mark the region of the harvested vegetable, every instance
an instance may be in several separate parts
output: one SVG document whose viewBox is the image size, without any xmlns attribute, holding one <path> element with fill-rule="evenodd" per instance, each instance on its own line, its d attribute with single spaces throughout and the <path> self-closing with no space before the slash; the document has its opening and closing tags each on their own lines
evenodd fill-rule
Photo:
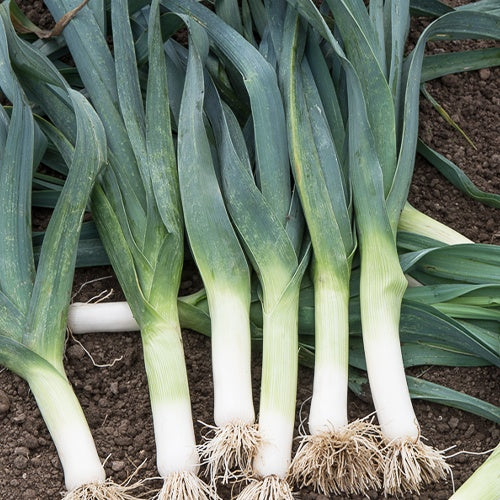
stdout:
<svg viewBox="0 0 500 500">
<path fill-rule="evenodd" d="M 64 472 L 68 499 L 91 498 L 133 498 L 125 489 L 107 480 L 85 417 L 64 371 L 63 362 L 67 316 L 81 223 L 91 189 L 100 170 L 106 161 L 106 143 L 104 129 L 97 115 L 85 99 L 78 92 L 70 91 L 69 95 L 76 119 L 76 141 L 74 149 L 61 134 L 60 139 L 70 152 L 67 161 L 69 172 L 47 229 L 36 270 L 34 261 L 31 237 L 31 183 L 33 172 L 43 154 L 47 141 L 35 121 L 28 102 L 11 67 L 6 32 L 12 32 L 6 4 L 0 6 L 0 58 L 1 62 L 0 87 L 13 104 L 11 118 L 0 107 L 0 205 L 4 208 L 0 223 L 1 241 L 0 280 L 0 362 L 28 382 L 57 449 Z"/>
</svg>

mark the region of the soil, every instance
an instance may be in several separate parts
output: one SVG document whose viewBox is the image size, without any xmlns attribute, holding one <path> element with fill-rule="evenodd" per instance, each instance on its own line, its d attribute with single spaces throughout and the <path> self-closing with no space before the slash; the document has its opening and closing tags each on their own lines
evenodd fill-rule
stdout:
<svg viewBox="0 0 500 500">
<path fill-rule="evenodd" d="M 108 476 L 121 483 L 139 468 L 135 477 L 139 479 L 156 477 L 154 439 L 146 378 L 139 335 L 135 333 L 118 334 L 90 334 L 76 339 L 68 338 L 65 367 L 86 416 Z M 457 163 L 481 188 L 493 192 L 500 192 L 500 156 L 498 148 L 500 70 L 496 68 L 447 77 L 428 83 L 428 89 L 473 140 L 477 149 L 473 148 L 445 123 L 426 101 L 422 101 L 420 118 L 422 138 Z M 26 382 L 4 369 L 0 374 L 0 500 L 46 500 L 59 498 L 64 489 L 62 471 L 55 448 Z M 419 209 L 458 230 L 474 241 L 499 244 L 500 240 L 500 212 L 466 198 L 431 166 L 418 156 L 409 200 Z M 452 408 L 417 400 L 414 406 L 424 436 L 438 449 L 454 448 L 446 453 L 450 456 L 458 451 L 484 452 L 496 446 L 500 439 L 499 427 L 484 419 Z M 185 330 L 183 336 L 197 437 L 202 435 L 202 422 L 212 424 L 212 383 L 209 340 L 201 335 Z M 411 374 L 467 393 L 498 405 L 500 400 L 497 382 L 498 370 L 492 367 L 472 368 L 417 367 L 410 370 Z M 453 468 L 453 477 L 423 489 L 419 495 L 406 495 L 404 499 L 447 499 L 487 457 L 463 453 L 448 459 Z M 110 268 L 77 270 L 74 285 L 75 301 L 86 301 L 104 291 L 114 289 L 113 300 L 121 300 L 123 296 Z M 312 390 L 312 370 L 300 367 L 297 403 L 297 421 L 307 419 L 308 403 Z M 33 20 L 50 29 L 50 18 L 40 1 L 23 1 Z M 360 418 L 373 411 L 372 405 L 350 394 L 349 418 Z M 199 288 L 200 281 L 193 268 L 186 267 L 180 293 L 188 293 Z M 255 354 L 253 362 L 255 401 L 257 405 L 260 380 L 260 355 Z M 327 498 L 307 490 L 300 490 L 299 498 L 310 500 Z M 219 492 L 223 499 L 230 498 L 230 490 L 221 488 Z M 375 491 L 368 494 L 370 499 L 384 498 Z M 161 481 L 150 481 L 150 488 L 160 487 Z M 412 25 L 419 31 L 423 22 L 419 20 Z M 82 285 L 97 278 L 101 280 Z M 439 51 L 439 45 L 430 48 Z"/>
</svg>

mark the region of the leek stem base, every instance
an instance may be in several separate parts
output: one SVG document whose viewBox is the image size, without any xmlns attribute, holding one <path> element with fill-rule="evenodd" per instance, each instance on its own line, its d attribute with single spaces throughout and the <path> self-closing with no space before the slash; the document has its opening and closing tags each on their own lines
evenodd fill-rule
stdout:
<svg viewBox="0 0 500 500">
<path fill-rule="evenodd" d="M 237 421 L 220 427 L 205 425 L 210 430 L 206 437 L 206 442 L 199 446 L 199 451 L 202 465 L 207 465 L 206 475 L 210 478 L 210 484 L 214 485 L 219 480 L 224 484 L 228 484 L 230 480 L 238 480 L 250 478 L 252 471 L 252 462 L 260 442 L 260 435 L 256 424 L 249 424 L 245 422 Z"/>
<path fill-rule="evenodd" d="M 405 493 L 415 492 L 418 496 L 421 486 L 438 481 L 451 473 L 451 469 L 441 452 L 423 443 L 419 436 L 418 440 L 400 439 L 387 442 L 383 450 L 384 456 L 384 482 L 383 486 L 385 495 L 399 496 Z"/>
<path fill-rule="evenodd" d="M 380 477 L 384 461 L 380 449 L 381 438 L 380 431 L 378 426 L 366 420 L 356 420 L 344 426 L 315 434 L 302 436 L 301 442 L 291 465 L 290 474 L 297 486 L 301 488 L 312 486 L 314 490 L 327 496 L 333 495 L 362 494 L 371 489 L 378 489 L 381 485 Z"/>
</svg>

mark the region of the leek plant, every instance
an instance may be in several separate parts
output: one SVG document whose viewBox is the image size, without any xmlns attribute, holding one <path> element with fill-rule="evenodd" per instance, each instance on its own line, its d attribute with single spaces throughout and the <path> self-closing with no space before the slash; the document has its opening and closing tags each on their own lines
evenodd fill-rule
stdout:
<svg viewBox="0 0 500 500">
<path fill-rule="evenodd" d="M 420 484 L 434 481 L 444 476 L 449 469 L 441 453 L 422 443 L 420 429 L 412 407 L 406 382 L 399 340 L 399 326 L 401 302 L 407 283 L 399 262 L 396 249 L 396 228 L 408 193 L 417 140 L 418 87 L 425 43 L 432 36 L 462 37 L 470 35 L 493 37 L 498 33 L 498 19 L 494 15 L 453 12 L 441 17 L 425 30 L 403 66 L 404 46 L 409 24 L 409 1 L 382 2 L 371 0 L 369 13 L 361 0 L 327 1 L 345 50 L 345 54 L 310 1 L 290 0 L 319 31 L 340 58 L 347 83 L 349 114 L 348 149 L 349 169 L 352 184 L 356 226 L 359 236 L 361 260 L 360 293 L 364 345 L 371 390 L 384 439 L 384 493 L 397 494 L 408 491 L 419 491 Z M 472 24 L 469 16 L 474 16 L 476 22 Z"/>
<path fill-rule="evenodd" d="M 189 57 L 178 121 L 178 158 L 179 180 L 186 230 L 192 254 L 199 270 L 205 287 L 211 321 L 212 364 L 214 384 L 214 419 L 216 426 L 209 434 L 210 438 L 201 447 L 203 461 L 207 464 L 212 483 L 219 477 L 227 484 L 233 471 L 249 475 L 251 468 L 251 462 L 259 442 L 259 436 L 255 421 L 251 380 L 250 291 L 250 273 L 247 261 L 226 210 L 216 173 L 203 116 L 204 100 L 204 87 L 203 60 L 208 54 L 208 39 L 205 32 L 194 23 L 185 18 L 190 31 Z"/>
<path fill-rule="evenodd" d="M 67 499 L 92 498 L 132 498 L 117 486 L 108 482 L 83 412 L 64 371 L 63 362 L 67 316 L 80 228 L 87 202 L 96 177 L 106 160 L 106 142 L 103 126 L 88 102 L 78 92 L 70 91 L 69 95 L 76 119 L 76 143 L 74 149 L 61 134 L 60 139 L 71 152 L 67 157 L 69 172 L 48 226 L 36 270 L 33 254 L 31 235 L 31 183 L 34 169 L 38 164 L 47 141 L 35 121 L 28 102 L 10 65 L 6 33 L 9 28 L 6 4 L 0 6 L 2 17 L 0 21 L 0 87 L 13 104 L 11 117 L 0 107 L 0 202 L 3 212 L 0 221 L 1 242 L 0 247 L 0 363 L 27 381 L 55 444 L 64 471 Z"/>
<path fill-rule="evenodd" d="M 91 194 L 91 210 L 101 239 L 136 320 L 140 325 L 154 423 L 158 470 L 165 481 L 159 498 L 211 498 L 215 496 L 211 489 L 198 477 L 199 457 L 196 447 L 177 306 L 177 297 L 181 276 L 184 237 L 174 144 L 171 130 L 166 68 L 159 23 L 159 6 L 156 1 L 151 5 L 147 43 L 149 64 L 144 104 L 126 1 L 113 0 L 111 7 L 114 59 L 109 50 L 99 18 L 85 6 L 65 29 L 64 36 L 82 80 L 96 110 L 102 120 L 108 141 L 109 167 Z M 16 54 L 17 70 L 23 74 L 23 82 L 33 98 L 56 125 L 70 134 L 72 129 L 72 115 L 68 112 L 65 96 L 67 85 L 53 65 L 34 50 L 18 42 Z M 46 2 L 57 19 L 69 8 L 70 2 L 55 0 Z"/>
<path fill-rule="evenodd" d="M 295 181 L 311 237 L 314 254 L 312 276 L 314 287 L 315 319 L 314 335 L 315 351 L 314 384 L 309 417 L 309 435 L 304 436 L 292 463 L 291 476 L 300 485 L 310 485 L 324 494 L 360 493 L 380 486 L 379 474 L 381 454 L 378 448 L 379 432 L 375 425 L 365 420 L 357 420 L 348 424 L 347 406 L 349 337 L 349 286 L 352 259 L 355 248 L 355 238 L 352 231 L 350 199 L 350 187 L 341 165 L 342 157 L 337 151 L 308 59 L 305 55 L 306 31 L 301 25 L 296 11 L 289 7 L 285 18 L 279 70 L 287 106 L 287 119 L 290 155 Z M 326 66 L 320 51 L 311 48 L 308 53 L 316 69 Z M 330 77 L 327 71 L 322 75 L 324 79 Z M 336 101 L 338 97 L 334 94 L 329 97 Z M 318 42 L 313 36 L 310 42 Z M 333 82 L 330 88 L 335 92 Z"/>
</svg>

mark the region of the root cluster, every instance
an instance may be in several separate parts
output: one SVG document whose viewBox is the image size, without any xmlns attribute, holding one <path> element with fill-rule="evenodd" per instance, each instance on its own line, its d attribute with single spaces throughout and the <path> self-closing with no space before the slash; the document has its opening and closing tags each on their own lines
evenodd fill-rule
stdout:
<svg viewBox="0 0 500 500">
<path fill-rule="evenodd" d="M 383 466 L 383 459 L 380 449 L 381 438 L 379 428 L 367 420 L 356 420 L 341 428 L 329 430 L 319 434 L 303 436 L 301 443 L 292 462 L 290 475 L 300 488 L 310 486 L 325 495 L 359 494 L 381 486 L 380 474 Z"/>
<path fill-rule="evenodd" d="M 234 422 L 226 425 L 222 427 L 208 426 L 212 431 L 206 441 L 199 448 L 202 464 L 207 465 L 207 474 L 210 478 L 212 484 L 219 480 L 224 484 L 228 484 L 230 480 L 249 478 L 251 474 L 252 461 L 260 441 L 260 437 L 257 426 L 240 422 Z"/>
<path fill-rule="evenodd" d="M 418 440 L 414 442 L 407 440 L 397 440 L 387 443 L 383 451 L 385 457 L 383 474 L 384 478 L 383 485 L 385 495 L 400 495 L 404 493 L 414 492 L 418 494 L 421 486 L 440 480 L 450 473 L 451 469 L 441 452 L 423 443 L 419 438 Z"/>
<path fill-rule="evenodd" d="M 294 500 L 294 498 L 290 486 L 286 480 L 273 475 L 274 476 L 267 476 L 261 480 L 254 479 L 241 491 L 236 500 Z"/>
<path fill-rule="evenodd" d="M 177 472 L 168 475 L 164 480 L 163 488 L 155 498 L 158 500 L 219 500 L 219 498 L 213 489 L 199 478 L 197 475 L 191 472 Z"/>
<path fill-rule="evenodd" d="M 143 486 L 143 482 L 139 481 L 131 484 L 126 483 L 122 484 L 116 484 L 109 479 L 100 483 L 91 483 L 84 485 L 69 492 L 64 496 L 64 500 L 137 500 L 144 497 L 139 495 L 137 497 L 137 490 Z"/>
</svg>

